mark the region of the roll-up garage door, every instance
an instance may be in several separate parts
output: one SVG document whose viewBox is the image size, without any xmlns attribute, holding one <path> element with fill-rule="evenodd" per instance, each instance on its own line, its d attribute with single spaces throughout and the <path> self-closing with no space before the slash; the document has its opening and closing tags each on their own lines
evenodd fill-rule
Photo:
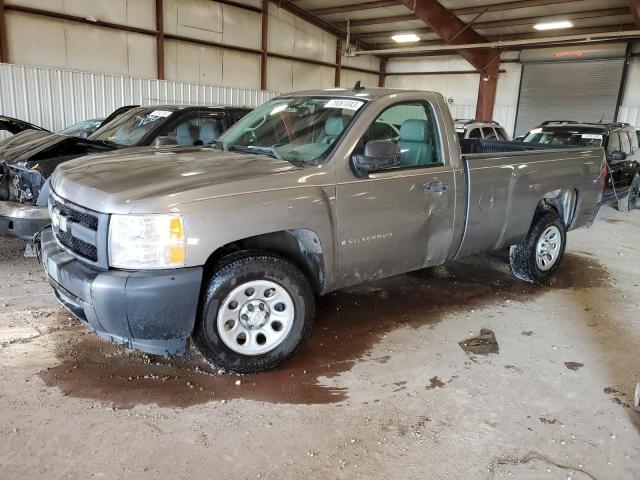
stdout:
<svg viewBox="0 0 640 480">
<path fill-rule="evenodd" d="M 516 123 L 516 135 L 521 135 L 547 120 L 572 120 L 588 122 L 614 122 L 625 64 L 624 49 L 622 58 L 612 58 L 571 61 L 557 61 L 534 63 L 523 63 L 522 81 Z"/>
</svg>

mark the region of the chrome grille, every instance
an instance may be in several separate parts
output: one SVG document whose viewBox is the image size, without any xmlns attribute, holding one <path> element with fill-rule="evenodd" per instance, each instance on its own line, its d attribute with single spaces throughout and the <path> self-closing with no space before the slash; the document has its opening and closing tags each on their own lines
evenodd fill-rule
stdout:
<svg viewBox="0 0 640 480">
<path fill-rule="evenodd" d="M 84 261 L 100 268 L 108 268 L 106 241 L 108 220 L 108 215 L 96 212 L 70 202 L 60 197 L 52 189 L 49 201 L 49 207 L 54 235 L 58 243 L 68 251 Z"/>
<path fill-rule="evenodd" d="M 93 230 L 97 230 L 98 226 L 98 219 L 96 216 L 76 210 L 69 206 L 70 205 L 63 204 L 54 198 L 52 196 L 52 200 L 51 204 L 52 208 L 59 210 L 61 214 L 65 216 L 71 220 L 84 225 L 92 229 Z"/>
</svg>

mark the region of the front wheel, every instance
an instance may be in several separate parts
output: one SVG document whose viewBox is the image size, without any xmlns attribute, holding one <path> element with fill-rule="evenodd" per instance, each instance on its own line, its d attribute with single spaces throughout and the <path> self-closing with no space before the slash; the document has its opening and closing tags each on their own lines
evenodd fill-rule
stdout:
<svg viewBox="0 0 640 480">
<path fill-rule="evenodd" d="M 633 180 L 627 194 L 624 198 L 619 199 L 618 204 L 618 210 L 622 212 L 629 212 L 635 209 L 637 205 L 640 194 L 640 176 L 636 175 Z"/>
<path fill-rule="evenodd" d="M 257 252 L 242 252 L 230 256 L 214 271 L 204 293 L 199 323 L 195 337 L 195 342 L 202 354 L 213 364 L 226 370 L 238 373 L 252 373 L 271 369 L 293 356 L 310 333 L 315 310 L 313 293 L 307 278 L 294 264 L 279 256 Z"/>
<path fill-rule="evenodd" d="M 555 210 L 549 210 L 537 216 L 526 237 L 523 242 L 510 248 L 509 259 L 512 272 L 517 278 L 530 283 L 542 283 L 554 274 L 560 264 L 566 245 L 566 231 L 564 223 Z"/>
</svg>

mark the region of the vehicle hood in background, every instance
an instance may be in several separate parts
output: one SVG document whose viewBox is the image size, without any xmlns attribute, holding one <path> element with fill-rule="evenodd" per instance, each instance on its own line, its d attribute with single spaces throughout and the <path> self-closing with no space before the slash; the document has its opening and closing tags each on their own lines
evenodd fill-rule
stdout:
<svg viewBox="0 0 640 480">
<path fill-rule="evenodd" d="M 15 118 L 4 116 L 0 116 L 0 131 L 6 131 L 13 135 L 15 135 L 21 132 L 29 130 L 48 132 L 49 131 L 41 127 L 35 125 Z"/>
<path fill-rule="evenodd" d="M 71 136 L 43 131 L 29 130 L 18 134 L 0 143 L 0 163 L 4 163 L 9 167 L 13 166 L 23 169 L 38 171 L 45 179 L 49 177 L 57 166 L 64 161 L 93 153 L 99 153 L 114 150 L 117 146 Z"/>
<path fill-rule="evenodd" d="M 223 195 L 233 195 L 262 190 L 282 188 L 298 180 L 283 178 L 283 174 L 302 170 L 289 162 L 252 154 L 225 152 L 209 148 L 175 147 L 166 148 L 142 147 L 120 152 L 77 159 L 61 165 L 52 178 L 52 188 L 61 197 L 90 209 L 106 213 L 157 213 L 178 210 L 178 205 Z"/>
</svg>

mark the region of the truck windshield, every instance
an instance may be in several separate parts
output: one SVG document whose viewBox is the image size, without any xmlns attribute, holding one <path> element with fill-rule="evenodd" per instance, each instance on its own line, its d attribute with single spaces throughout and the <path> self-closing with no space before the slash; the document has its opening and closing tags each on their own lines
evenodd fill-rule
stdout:
<svg viewBox="0 0 640 480">
<path fill-rule="evenodd" d="M 368 101 L 362 98 L 302 97 L 287 97 L 271 100 L 244 117 L 220 137 L 220 143 L 231 151 L 243 151 L 280 158 L 293 162 L 310 163 L 317 163 L 341 136 L 356 114 Z"/>
<path fill-rule="evenodd" d="M 536 143 L 561 146 L 563 145 L 593 147 L 598 147 L 602 146 L 604 137 L 602 129 L 566 127 L 554 128 L 545 127 L 532 130 L 524 137 L 523 142 Z"/>
<path fill-rule="evenodd" d="M 160 108 L 148 107 L 150 108 L 136 108 L 116 118 L 107 124 L 101 127 L 88 137 L 90 140 L 103 141 L 113 143 L 124 146 L 131 146 L 136 144 L 152 129 L 158 125 L 173 113 L 173 111 Z"/>
</svg>

